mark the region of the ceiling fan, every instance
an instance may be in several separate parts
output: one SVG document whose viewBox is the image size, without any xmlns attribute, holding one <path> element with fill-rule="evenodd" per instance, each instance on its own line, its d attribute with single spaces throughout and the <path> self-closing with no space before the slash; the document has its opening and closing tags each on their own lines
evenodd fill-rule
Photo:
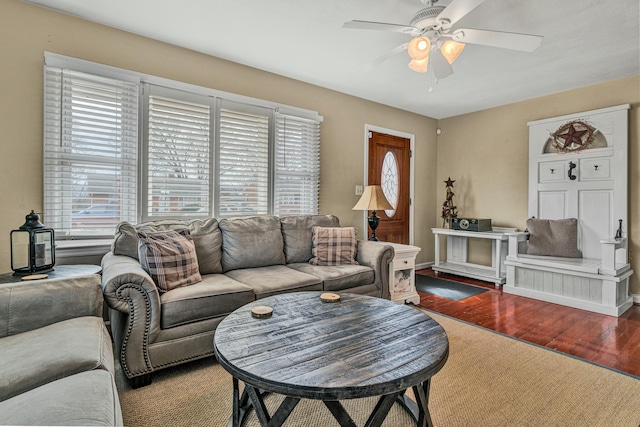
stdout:
<svg viewBox="0 0 640 427">
<path fill-rule="evenodd" d="M 451 64 L 457 59 L 467 43 L 531 52 L 539 46 L 543 36 L 516 33 L 474 29 L 459 29 L 451 30 L 454 24 L 486 0 L 454 0 L 447 6 L 436 6 L 437 0 L 420 0 L 427 7 L 417 12 L 408 25 L 353 20 L 345 23 L 342 28 L 388 31 L 404 33 L 413 37 L 411 41 L 404 43 L 376 60 L 373 65 L 379 64 L 397 53 L 407 50 L 411 60 L 408 64 L 409 68 L 417 72 L 427 72 L 428 66 L 432 69 L 436 79 L 442 79 L 451 75 L 453 71 Z"/>
</svg>

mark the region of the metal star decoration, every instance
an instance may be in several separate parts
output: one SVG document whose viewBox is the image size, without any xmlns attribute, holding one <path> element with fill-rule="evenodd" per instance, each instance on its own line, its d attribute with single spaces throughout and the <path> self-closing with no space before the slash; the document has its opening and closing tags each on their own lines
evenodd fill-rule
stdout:
<svg viewBox="0 0 640 427">
<path fill-rule="evenodd" d="M 567 152 L 580 150 L 586 148 L 593 140 L 594 128 L 584 122 L 576 120 L 565 124 L 562 126 L 552 135 L 556 146 L 560 151 Z"/>
<path fill-rule="evenodd" d="M 453 182 L 454 184 L 455 180 L 451 180 L 450 176 L 449 178 L 448 176 L 448 180 L 442 182 L 446 183 L 446 186 L 449 187 L 453 187 Z"/>
</svg>

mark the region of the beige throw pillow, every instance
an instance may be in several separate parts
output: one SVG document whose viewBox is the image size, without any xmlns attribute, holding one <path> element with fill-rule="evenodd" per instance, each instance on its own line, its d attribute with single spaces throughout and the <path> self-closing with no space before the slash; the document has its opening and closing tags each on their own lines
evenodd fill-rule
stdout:
<svg viewBox="0 0 640 427">
<path fill-rule="evenodd" d="M 527 220 L 526 225 L 530 235 L 527 248 L 527 254 L 534 255 L 551 256 L 573 258 L 580 258 L 581 254 L 577 247 L 577 219 L 573 218 L 567 219 L 554 220 L 531 218 Z"/>
<path fill-rule="evenodd" d="M 153 233 L 138 232 L 137 236 L 139 240 L 138 254 L 141 265 L 150 275 L 161 293 L 169 291 L 176 288 L 193 284 L 202 280 L 198 265 L 195 246 L 188 229 Z"/>
<path fill-rule="evenodd" d="M 312 257 L 309 261 L 310 264 L 324 266 L 350 264 L 359 264 L 356 260 L 357 246 L 355 231 L 354 227 L 324 227 L 314 226 L 312 234 Z"/>
</svg>

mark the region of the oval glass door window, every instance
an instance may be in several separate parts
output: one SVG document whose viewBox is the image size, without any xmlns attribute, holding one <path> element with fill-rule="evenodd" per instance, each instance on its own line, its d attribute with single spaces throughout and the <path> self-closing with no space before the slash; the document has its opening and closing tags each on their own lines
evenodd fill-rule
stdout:
<svg viewBox="0 0 640 427">
<path fill-rule="evenodd" d="M 386 215 L 390 218 L 394 216 L 396 211 L 399 195 L 399 172 L 395 154 L 390 151 L 385 154 L 382 165 L 381 176 L 381 186 L 385 196 L 394 209 L 392 210 L 385 210 Z"/>
</svg>

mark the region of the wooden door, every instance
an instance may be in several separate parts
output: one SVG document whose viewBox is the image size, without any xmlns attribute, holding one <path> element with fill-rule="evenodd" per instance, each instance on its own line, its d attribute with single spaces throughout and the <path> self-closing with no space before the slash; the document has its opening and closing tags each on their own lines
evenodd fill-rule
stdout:
<svg viewBox="0 0 640 427">
<path fill-rule="evenodd" d="M 391 211 L 375 211 L 380 218 L 380 223 L 376 231 L 377 238 L 381 241 L 394 243 L 409 244 L 410 202 L 410 139 L 371 131 L 369 136 L 368 185 L 381 185 L 388 200 L 395 209 Z"/>
</svg>

